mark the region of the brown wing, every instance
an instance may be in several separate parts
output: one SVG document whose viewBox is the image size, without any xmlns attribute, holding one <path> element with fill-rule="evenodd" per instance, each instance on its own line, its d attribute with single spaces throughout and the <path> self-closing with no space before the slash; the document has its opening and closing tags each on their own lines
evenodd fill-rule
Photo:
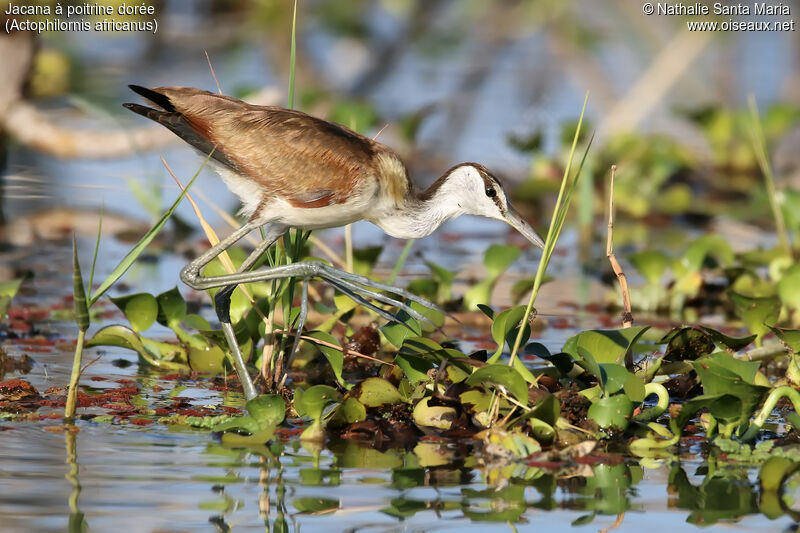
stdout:
<svg viewBox="0 0 800 533">
<path fill-rule="evenodd" d="M 377 176 L 375 154 L 383 152 L 390 152 L 388 148 L 343 127 L 297 111 L 248 104 L 237 99 L 191 88 L 163 87 L 150 90 L 131 86 L 134 90 L 164 108 L 163 112 L 128 103 L 126 107 L 162 123 L 194 147 L 207 154 L 215 147 L 214 159 L 259 183 L 270 195 L 283 198 L 298 207 L 321 207 L 344 202 L 364 181 Z"/>
</svg>

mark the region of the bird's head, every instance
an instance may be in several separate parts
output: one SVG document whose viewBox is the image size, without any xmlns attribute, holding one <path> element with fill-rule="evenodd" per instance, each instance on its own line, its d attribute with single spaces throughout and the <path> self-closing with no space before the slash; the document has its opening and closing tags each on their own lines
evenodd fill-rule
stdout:
<svg viewBox="0 0 800 533">
<path fill-rule="evenodd" d="M 463 163 L 450 169 L 442 178 L 447 184 L 449 199 L 457 202 L 463 213 L 482 216 L 506 222 L 517 230 L 529 241 L 540 248 L 544 248 L 544 242 L 531 226 L 525 221 L 508 200 L 505 192 L 499 180 L 480 164 L 474 163 Z"/>
</svg>

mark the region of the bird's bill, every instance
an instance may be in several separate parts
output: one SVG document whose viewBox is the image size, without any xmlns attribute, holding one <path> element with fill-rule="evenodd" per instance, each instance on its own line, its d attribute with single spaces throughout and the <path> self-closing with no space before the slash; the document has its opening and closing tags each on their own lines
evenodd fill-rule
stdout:
<svg viewBox="0 0 800 533">
<path fill-rule="evenodd" d="M 530 242 L 540 248 L 544 249 L 544 242 L 540 236 L 536 232 L 521 216 L 509 203 L 505 218 L 506 222 L 518 231 Z"/>
</svg>

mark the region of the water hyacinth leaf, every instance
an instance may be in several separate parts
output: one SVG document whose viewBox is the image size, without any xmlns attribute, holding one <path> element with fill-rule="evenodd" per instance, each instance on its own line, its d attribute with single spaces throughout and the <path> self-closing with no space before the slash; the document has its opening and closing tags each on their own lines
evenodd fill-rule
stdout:
<svg viewBox="0 0 800 533">
<path fill-rule="evenodd" d="M 677 328 L 666 335 L 661 342 L 668 342 L 667 348 L 665 349 L 664 360 L 674 362 L 688 360 L 694 360 L 705 355 L 712 353 L 715 349 L 715 345 L 710 335 L 703 331 L 694 327 L 682 327 Z"/>
<path fill-rule="evenodd" d="M 391 322 L 379 328 L 388 341 L 396 348 L 400 349 L 407 338 L 422 335 L 422 329 L 417 321 L 401 310 L 396 315 L 402 323 L 396 322 Z"/>
<path fill-rule="evenodd" d="M 156 296 L 158 307 L 157 321 L 162 325 L 172 327 L 181 321 L 186 316 L 187 310 L 186 302 L 176 286 L 172 289 L 164 292 Z"/>
<path fill-rule="evenodd" d="M 495 313 L 494 311 L 490 306 L 483 304 L 477 304 L 477 308 L 489 318 L 493 321 L 495 317 Z"/>
<path fill-rule="evenodd" d="M 199 331 L 204 331 L 211 330 L 212 328 L 209 322 L 203 317 L 197 314 L 192 313 L 186 315 L 182 321 L 185 326 Z"/>
<path fill-rule="evenodd" d="M 419 356 L 408 354 L 398 353 L 395 357 L 395 363 L 401 368 L 411 384 L 415 385 L 429 380 L 428 371 L 436 367 L 431 361 Z"/>
<path fill-rule="evenodd" d="M 22 278 L 16 280 L 0 283 L 0 317 L 5 316 L 11 301 L 17 293 L 23 280 Z"/>
<path fill-rule="evenodd" d="M 225 370 L 224 362 L 226 358 L 226 352 L 222 348 L 215 344 L 210 344 L 204 348 L 188 347 L 188 359 L 189 367 L 195 371 L 207 373 L 219 373 Z M 247 353 L 251 350 L 251 346 L 241 346 L 242 353 Z"/>
<path fill-rule="evenodd" d="M 777 293 L 781 301 L 785 306 L 796 309 L 800 308 L 800 265 L 794 265 L 789 270 L 780 280 L 777 285 Z"/>
<path fill-rule="evenodd" d="M 623 388 L 625 394 L 629 399 L 637 404 L 643 402 L 647 395 L 645 385 L 641 379 L 633 373 L 629 372 Z"/>
<path fill-rule="evenodd" d="M 455 409 L 449 406 L 433 405 L 428 404 L 432 397 L 426 397 L 417 402 L 413 410 L 412 415 L 414 423 L 421 429 L 427 429 L 446 430 L 451 428 L 453 421 L 457 418 L 457 413 Z"/>
<path fill-rule="evenodd" d="M 486 249 L 484 256 L 484 264 L 490 277 L 497 278 L 510 267 L 513 262 L 519 257 L 521 250 L 517 247 L 513 246 L 493 244 Z"/>
<path fill-rule="evenodd" d="M 328 404 L 341 401 L 341 393 L 332 387 L 325 385 L 315 385 L 307 389 L 297 388 L 294 395 L 294 405 L 295 409 L 300 416 L 308 416 L 313 420 L 317 420 L 321 419 L 323 411 Z"/>
<path fill-rule="evenodd" d="M 511 394 L 522 404 L 527 405 L 528 399 L 528 388 L 525 380 L 516 369 L 502 364 L 490 364 L 476 370 L 465 382 L 469 386 L 481 386 L 492 385 Z"/>
<path fill-rule="evenodd" d="M 526 307 L 521 305 L 503 311 L 495 318 L 491 328 L 492 337 L 498 346 L 496 353 L 486 362 L 492 363 L 496 362 L 500 357 L 507 343 L 512 346 L 516 338 L 519 331 L 520 322 L 525 313 Z M 527 342 L 530 335 L 530 325 L 526 323 L 521 343 Z"/>
<path fill-rule="evenodd" d="M 452 299 L 452 284 L 456 274 L 457 273 L 444 268 L 431 262 L 427 261 L 425 263 L 431 271 L 433 277 L 437 286 L 436 301 L 441 302 L 445 302 Z"/>
<path fill-rule="evenodd" d="M 630 347 L 644 332 L 648 330 L 650 326 L 635 326 L 616 330 L 590 330 L 579 333 L 566 341 L 562 350 L 577 360 L 582 360 L 577 348 L 582 348 L 592 355 L 598 363 L 621 363 L 626 353 Z"/>
<path fill-rule="evenodd" d="M 261 429 L 272 427 L 277 427 L 284 419 L 286 406 L 282 397 L 274 394 L 264 394 L 246 402 L 246 409 L 248 413 L 258 424 Z"/>
<path fill-rule="evenodd" d="M 360 275 L 367 276 L 371 273 L 383 249 L 380 245 L 375 247 L 368 247 L 353 250 L 353 272 Z"/>
<path fill-rule="evenodd" d="M 616 429 L 624 431 L 628 427 L 629 421 L 633 411 L 633 404 L 630 399 L 623 395 L 616 395 L 614 396 L 601 398 L 592 403 L 588 411 L 588 417 L 596 422 L 601 429 Z"/>
<path fill-rule="evenodd" d="M 532 418 L 528 421 L 531 428 L 531 432 L 533 437 L 537 442 L 549 445 L 555 440 L 556 432 L 553 426 L 537 418 Z"/>
<path fill-rule="evenodd" d="M 321 515 L 338 511 L 340 504 L 339 500 L 319 497 L 301 497 L 292 500 L 292 504 L 300 514 L 310 514 Z"/>
<path fill-rule="evenodd" d="M 800 330 L 794 329 L 789 329 L 774 327 L 770 327 L 770 330 L 785 344 L 795 353 L 800 352 Z"/>
<path fill-rule="evenodd" d="M 523 415 L 514 419 L 507 427 L 512 427 L 518 423 L 527 420 L 536 420 L 548 426 L 555 426 L 560 414 L 560 403 L 554 395 L 550 394 L 541 400 L 530 410 Z M 536 427 L 532 422 L 531 427 Z"/>
<path fill-rule="evenodd" d="M 738 314 L 749 330 L 759 338 L 770 331 L 770 326 L 774 326 L 777 321 L 780 313 L 781 303 L 777 297 L 751 298 L 729 291 L 728 295 L 735 307 Z"/>
<path fill-rule="evenodd" d="M 769 391 L 769 387 L 752 384 L 757 368 L 753 371 L 752 363 L 737 361 L 728 354 L 723 352 L 718 352 L 715 358 L 708 358 L 695 361 L 693 364 L 702 384 L 704 396 L 713 396 L 726 395 L 736 397 L 740 403 L 740 413 L 743 420 L 749 417 Z"/>
<path fill-rule="evenodd" d="M 366 419 L 366 408 L 364 405 L 354 398 L 346 398 L 338 408 L 329 422 L 335 426 L 340 426 L 354 423 L 362 421 Z"/>
<path fill-rule="evenodd" d="M 331 345 L 337 346 L 339 348 L 334 348 L 330 346 L 322 344 L 316 344 L 317 347 L 327 359 L 333 371 L 338 383 L 348 388 L 350 386 L 345 383 L 342 376 L 344 355 L 339 342 L 334 336 L 326 332 L 317 330 L 306 333 L 305 336 L 324 342 Z"/>
<path fill-rule="evenodd" d="M 607 395 L 612 395 L 623 389 L 627 382 L 630 374 L 622 365 L 606 363 L 599 365 L 601 383 L 606 394 Z"/>
<path fill-rule="evenodd" d="M 601 379 L 601 388 L 602 386 L 602 373 L 599 364 L 591 353 L 583 347 L 578 347 L 577 350 L 579 358 L 585 370 L 599 379 Z"/>
<path fill-rule="evenodd" d="M 224 432 L 233 430 L 249 432 L 247 436 L 235 433 L 223 433 L 222 438 L 223 444 L 234 445 L 261 444 L 271 439 L 278 425 L 283 421 L 285 414 L 285 404 L 282 397 L 271 394 L 264 394 L 257 397 L 247 402 L 246 407 L 248 414 L 224 422 L 212 428 L 212 432 Z"/>
<path fill-rule="evenodd" d="M 661 251 L 651 250 L 630 254 L 629 260 L 639 273 L 651 284 L 655 285 L 659 284 L 662 277 L 671 263 L 671 259 Z"/>
<path fill-rule="evenodd" d="M 462 405 L 468 412 L 473 413 L 487 411 L 490 407 L 492 399 L 492 395 L 484 390 L 476 388 L 467 390 L 459 394 L 459 399 Z"/>
<path fill-rule="evenodd" d="M 111 298 L 111 300 L 123 313 L 130 324 L 132 329 L 138 333 L 149 329 L 155 322 L 158 315 L 159 307 L 155 297 L 148 293 L 137 293 L 139 294 L 128 295 L 116 298 Z"/>
<path fill-rule="evenodd" d="M 389 382 L 383 379 L 375 377 L 370 377 L 363 381 L 354 388 L 351 394 L 356 399 L 368 408 L 373 407 L 379 407 L 383 405 L 390 405 L 402 402 L 402 397 L 396 387 Z"/>
<path fill-rule="evenodd" d="M 733 337 L 725 334 L 717 330 L 703 326 L 697 326 L 710 336 L 713 341 L 718 344 L 728 348 L 734 351 L 738 351 L 744 348 L 756 339 L 756 335 L 751 335 L 743 337 Z"/>
<path fill-rule="evenodd" d="M 494 280 L 490 278 L 487 278 L 473 285 L 467 290 L 463 296 L 463 308 L 467 311 L 471 311 L 477 308 L 478 305 L 483 304 L 488 304 L 491 299 L 491 292 Z"/>
<path fill-rule="evenodd" d="M 713 257 L 722 268 L 734 262 L 734 255 L 731 247 L 729 243 L 719 235 L 704 235 L 693 241 L 684 254 L 681 260 L 682 265 L 690 271 L 696 272 L 701 270 L 708 257 Z"/>
<path fill-rule="evenodd" d="M 186 353 L 182 347 L 167 343 L 163 343 L 143 338 L 129 328 L 119 325 L 112 325 L 101 329 L 86 343 L 86 347 L 105 346 L 116 346 L 136 351 L 143 360 L 154 367 L 175 370 L 183 370 L 188 369 L 186 363 Z M 182 361 L 184 362 L 173 362 L 173 360 Z"/>
</svg>

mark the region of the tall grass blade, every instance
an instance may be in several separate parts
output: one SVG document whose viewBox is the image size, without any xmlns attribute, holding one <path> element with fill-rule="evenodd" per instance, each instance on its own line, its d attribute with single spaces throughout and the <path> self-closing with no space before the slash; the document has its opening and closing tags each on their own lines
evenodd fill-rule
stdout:
<svg viewBox="0 0 800 533">
<path fill-rule="evenodd" d="M 156 223 L 128 253 L 120 262 L 92 295 L 89 299 L 89 306 L 93 305 L 113 284 L 117 282 L 132 265 L 165 225 L 187 193 L 198 176 L 207 163 L 212 154 L 209 154 L 195 174 L 170 207 L 164 213 Z"/>
<path fill-rule="evenodd" d="M 80 374 L 82 354 L 86 332 L 90 324 L 89 313 L 83 279 L 78 258 L 76 241 L 73 235 L 73 286 L 75 319 L 79 330 L 65 407 L 64 419 L 70 423 L 74 418 L 77 405 L 77 390 Z"/>
<path fill-rule="evenodd" d="M 295 0 L 293 10 L 290 53 L 290 67 L 289 76 L 288 99 L 288 109 L 293 109 L 294 101 L 295 75 L 296 53 L 296 24 L 297 4 L 297 0 Z"/>
<path fill-rule="evenodd" d="M 751 115 L 751 136 L 756 157 L 761 170 L 764 176 L 771 210 L 774 218 L 776 229 L 781 247 L 787 255 L 791 255 L 793 247 L 786 226 L 776 185 L 773 171 L 767 155 L 766 143 L 754 94 L 750 94 L 748 99 Z"/>
<path fill-rule="evenodd" d="M 96 263 L 98 255 L 102 231 L 102 227 L 104 212 L 104 201 L 101 205 L 100 215 L 99 219 L 97 236 L 96 239 L 95 244 L 87 287 L 90 292 L 92 288 L 95 271 Z"/>
<path fill-rule="evenodd" d="M 86 331 L 90 324 L 89 312 L 85 288 L 78 258 L 76 241 L 73 235 L 73 289 L 74 305 L 75 321 L 81 331 Z"/>
<path fill-rule="evenodd" d="M 582 171 L 593 137 L 589 141 L 574 177 L 571 172 L 575 153 L 585 113 L 589 95 L 587 91 L 576 130 L 551 221 L 548 231 L 542 256 L 537 270 L 531 295 L 521 322 L 523 325 L 528 321 L 550 260 L 567 215 L 572 195 Z M 522 339 L 524 328 L 520 327 L 510 354 L 509 367 L 514 364 Z"/>
</svg>

